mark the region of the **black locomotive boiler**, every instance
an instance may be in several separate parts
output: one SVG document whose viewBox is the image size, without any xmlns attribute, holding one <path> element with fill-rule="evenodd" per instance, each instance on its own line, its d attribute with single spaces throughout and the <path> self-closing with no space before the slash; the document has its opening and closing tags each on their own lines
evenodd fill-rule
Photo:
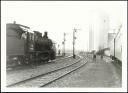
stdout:
<svg viewBox="0 0 128 93">
<path fill-rule="evenodd" d="M 56 51 L 55 44 L 52 40 L 48 38 L 48 34 L 46 31 L 42 37 L 42 33 L 41 33 L 37 31 L 30 32 L 29 30 L 30 28 L 26 26 L 14 23 L 15 24 L 11 23 L 9 23 L 6 25 L 7 39 L 7 66 L 11 65 L 22 64 L 30 64 L 34 63 L 35 64 L 41 62 L 48 62 L 50 60 L 54 60 L 56 57 Z"/>
</svg>

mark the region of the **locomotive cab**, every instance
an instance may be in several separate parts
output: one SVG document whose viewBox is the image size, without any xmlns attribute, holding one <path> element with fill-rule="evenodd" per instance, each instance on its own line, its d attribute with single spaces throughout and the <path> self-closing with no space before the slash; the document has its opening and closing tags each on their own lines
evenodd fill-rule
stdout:
<svg viewBox="0 0 128 93">
<path fill-rule="evenodd" d="M 28 29 L 29 27 L 14 23 L 15 24 L 11 23 L 9 23 L 6 25 L 7 39 L 7 67 L 12 65 L 21 64 L 23 63 L 26 55 L 26 43 L 24 39 L 22 39 L 23 32 L 24 33 L 25 33 L 27 32 L 23 29 Z"/>
</svg>

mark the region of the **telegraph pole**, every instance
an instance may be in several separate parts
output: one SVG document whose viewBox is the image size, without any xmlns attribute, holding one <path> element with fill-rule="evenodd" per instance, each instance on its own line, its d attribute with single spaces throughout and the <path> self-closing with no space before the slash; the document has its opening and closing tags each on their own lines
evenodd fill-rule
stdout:
<svg viewBox="0 0 128 93">
<path fill-rule="evenodd" d="M 63 46 L 63 54 L 65 57 L 65 44 L 66 38 L 65 40 L 66 33 L 64 33 L 64 41 L 62 42 Z"/>
</svg>

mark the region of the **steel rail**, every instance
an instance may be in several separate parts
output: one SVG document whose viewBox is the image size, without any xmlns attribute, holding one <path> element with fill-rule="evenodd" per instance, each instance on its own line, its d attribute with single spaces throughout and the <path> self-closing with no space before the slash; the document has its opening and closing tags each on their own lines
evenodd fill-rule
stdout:
<svg viewBox="0 0 128 93">
<path fill-rule="evenodd" d="M 44 87 L 52 83 L 53 82 L 57 81 L 58 80 L 71 73 L 84 66 L 86 63 L 85 63 L 81 65 L 67 73 L 51 81 L 39 87 Z"/>
</svg>

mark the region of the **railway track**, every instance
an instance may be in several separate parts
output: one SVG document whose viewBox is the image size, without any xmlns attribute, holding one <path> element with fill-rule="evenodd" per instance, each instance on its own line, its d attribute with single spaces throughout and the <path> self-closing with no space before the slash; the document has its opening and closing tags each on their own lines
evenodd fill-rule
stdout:
<svg viewBox="0 0 128 93">
<path fill-rule="evenodd" d="M 18 82 L 8 85 L 6 86 L 9 87 L 43 87 L 61 78 L 80 68 L 86 64 L 86 62 L 81 60 L 84 58 L 80 58 L 78 61 L 69 65 L 55 70 L 51 71 L 48 72 L 34 77 L 32 77 L 28 79 Z"/>
<path fill-rule="evenodd" d="M 64 59 L 71 58 L 73 56 L 71 55 L 70 56 L 66 56 L 61 58 L 59 58 L 52 61 L 56 61 Z"/>
</svg>

